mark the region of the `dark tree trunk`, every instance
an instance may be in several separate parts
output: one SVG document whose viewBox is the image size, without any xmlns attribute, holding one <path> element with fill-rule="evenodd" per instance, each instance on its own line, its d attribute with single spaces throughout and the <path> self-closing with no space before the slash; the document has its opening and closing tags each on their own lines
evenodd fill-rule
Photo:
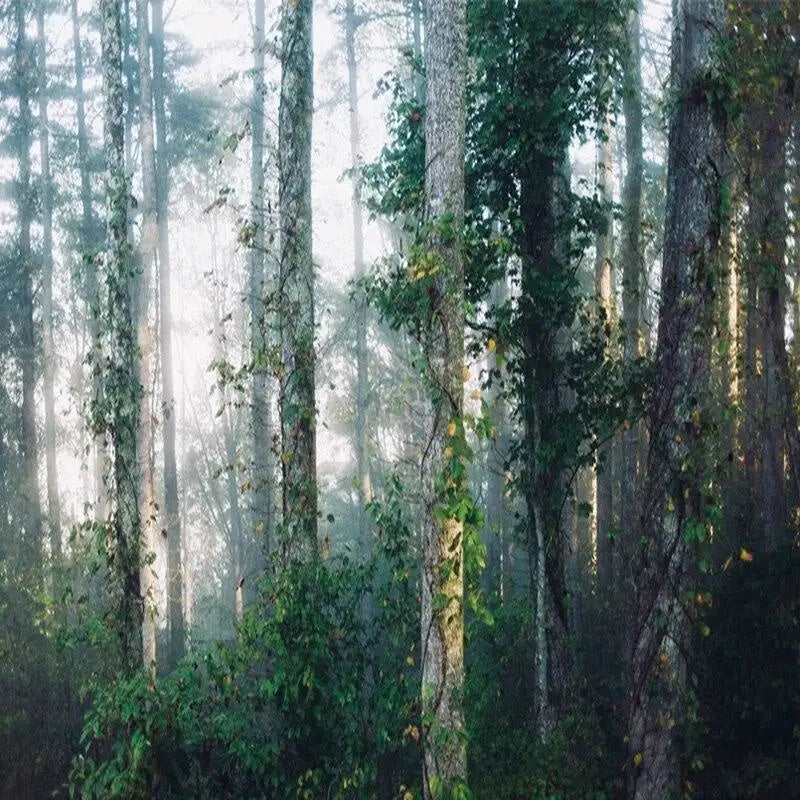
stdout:
<svg viewBox="0 0 800 800">
<path fill-rule="evenodd" d="M 721 21 L 721 9 L 716 0 L 684 0 L 676 5 L 672 51 L 672 81 L 676 94 L 669 141 L 667 212 L 662 277 L 662 297 L 655 365 L 655 387 L 650 419 L 650 444 L 636 558 L 637 593 L 629 676 L 628 735 L 628 796 L 637 800 L 653 800 L 678 791 L 679 767 L 673 734 L 680 724 L 689 650 L 689 621 L 683 603 L 694 560 L 692 538 L 697 540 L 706 523 L 701 496 L 707 480 L 703 439 L 709 422 L 707 389 L 719 236 L 721 141 L 703 85 L 710 65 L 713 36 Z"/>
</svg>

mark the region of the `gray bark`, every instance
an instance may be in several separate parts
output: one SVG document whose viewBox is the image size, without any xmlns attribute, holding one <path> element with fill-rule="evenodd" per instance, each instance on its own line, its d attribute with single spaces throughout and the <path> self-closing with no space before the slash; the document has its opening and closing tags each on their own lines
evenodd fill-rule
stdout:
<svg viewBox="0 0 800 800">
<path fill-rule="evenodd" d="M 57 367 L 53 331 L 53 200 L 49 137 L 47 65 L 46 60 L 47 46 L 45 28 L 44 3 L 40 0 L 36 9 L 38 45 L 39 107 L 39 131 L 41 170 L 41 194 L 43 238 L 42 245 L 42 316 L 44 405 L 45 415 L 45 450 L 46 454 L 48 525 L 51 553 L 56 565 L 61 559 L 61 513 L 56 461 L 56 432 L 54 386 Z"/>
<path fill-rule="evenodd" d="M 625 64 L 625 92 L 623 96 L 623 109 L 626 123 L 625 142 L 626 171 L 622 195 L 623 214 L 620 247 L 620 260 L 623 284 L 622 305 L 624 333 L 624 357 L 627 365 L 631 366 L 640 355 L 640 315 L 643 262 L 641 248 L 641 214 L 643 175 L 641 50 L 640 45 L 640 0 L 635 9 L 631 9 L 626 28 L 629 56 Z M 623 431 L 620 512 L 621 546 L 619 569 L 621 575 L 627 573 L 628 556 L 632 553 L 639 514 L 637 505 L 638 481 L 639 421 L 631 418 Z"/>
<path fill-rule="evenodd" d="M 154 549 L 158 516 L 155 488 L 155 411 L 153 404 L 155 393 L 155 355 L 156 336 L 152 321 L 153 277 L 157 254 L 158 235 L 155 146 L 148 0 L 136 0 L 139 80 L 139 135 L 142 166 L 142 222 L 139 249 L 140 268 L 137 275 L 137 302 L 134 308 L 139 352 L 139 380 L 141 392 L 137 451 L 140 459 L 139 499 L 143 556 L 141 581 L 145 604 L 143 635 L 143 657 L 145 665 L 154 669 L 156 654 L 155 594 L 156 582 L 153 570 L 147 562 Z"/>
<path fill-rule="evenodd" d="M 613 294 L 613 268 L 612 264 L 613 242 L 613 156 L 610 117 L 606 115 L 597 149 L 598 172 L 597 187 L 598 198 L 605 211 L 605 230 L 597 237 L 595 265 L 595 291 L 600 320 L 604 322 L 607 331 L 611 331 L 615 321 Z M 604 597 L 611 586 L 613 569 L 612 559 L 613 551 L 610 537 L 613 524 L 613 443 L 611 427 L 607 426 L 606 430 L 601 430 L 601 439 L 598 448 L 596 539 L 598 585 Z"/>
<path fill-rule="evenodd" d="M 151 0 L 152 18 L 153 95 L 155 112 L 156 148 L 156 190 L 158 245 L 161 375 L 162 381 L 164 488 L 164 527 L 167 537 L 167 557 L 169 644 L 169 660 L 174 665 L 185 653 L 185 641 L 183 602 L 182 539 L 176 452 L 176 417 L 173 365 L 170 244 L 169 237 L 169 167 L 167 155 L 168 136 L 165 93 L 165 64 L 163 0 Z"/>
<path fill-rule="evenodd" d="M 721 21 L 721 8 L 717 0 L 683 0 L 676 5 L 673 34 L 672 86 L 677 90 L 669 141 L 667 212 L 653 403 L 650 420 L 650 443 L 636 565 L 637 593 L 629 677 L 628 734 L 628 796 L 637 800 L 652 800 L 678 792 L 679 764 L 673 735 L 681 718 L 690 642 L 688 620 L 682 604 L 694 558 L 685 538 L 688 526 L 705 524 L 700 494 L 705 480 L 703 435 L 708 421 L 707 385 L 710 366 L 711 318 L 714 305 L 714 279 L 719 240 L 721 137 L 716 129 L 706 93 L 702 89 L 710 63 L 714 33 Z"/>
<path fill-rule="evenodd" d="M 465 0 L 429 0 L 426 11 L 426 171 L 425 182 L 426 220 L 431 227 L 429 246 L 441 265 L 430 294 L 431 314 L 422 344 L 427 361 L 433 408 L 432 422 L 422 466 L 425 511 L 422 544 L 422 715 L 431 721 L 423 732 L 423 789 L 426 800 L 433 797 L 438 784 L 448 791 L 466 782 L 467 772 L 463 702 L 464 659 L 463 586 L 463 523 L 447 514 L 442 483 L 449 470 L 448 441 L 457 442 L 462 437 L 464 337 L 463 295 L 464 291 L 463 232 L 465 193 L 464 170 L 466 115 L 467 30 Z M 454 235 L 446 239 L 436 232 L 436 225 L 448 221 Z M 466 491 L 465 482 L 451 477 L 457 491 Z"/>
<path fill-rule="evenodd" d="M 279 369 L 280 389 L 279 401 L 281 430 L 282 503 L 285 540 L 282 544 L 284 560 L 311 557 L 317 553 L 317 505 L 316 454 L 314 265 L 312 256 L 311 143 L 313 102 L 312 0 L 282 0 L 282 74 L 279 114 L 279 193 L 281 249 L 279 271 L 279 322 L 282 362 Z"/>
<path fill-rule="evenodd" d="M 42 514 L 38 475 L 38 455 L 35 393 L 37 380 L 33 282 L 34 278 L 33 256 L 31 245 L 31 229 L 34 213 L 34 195 L 31 179 L 30 153 L 32 137 L 32 117 L 30 103 L 33 84 L 31 44 L 26 35 L 27 17 L 23 0 L 16 0 L 13 8 L 15 24 L 13 66 L 18 102 L 18 118 L 16 124 L 18 165 L 17 202 L 19 232 L 17 242 L 17 265 L 19 300 L 19 352 L 22 389 L 22 448 L 23 470 L 22 495 L 24 540 L 22 549 L 26 566 L 36 567 L 40 564 L 42 539 Z"/>
</svg>

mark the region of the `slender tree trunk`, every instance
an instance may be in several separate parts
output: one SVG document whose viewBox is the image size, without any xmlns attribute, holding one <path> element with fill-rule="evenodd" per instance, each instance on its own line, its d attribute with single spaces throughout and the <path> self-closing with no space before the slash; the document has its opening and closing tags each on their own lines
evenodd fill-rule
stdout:
<svg viewBox="0 0 800 800">
<path fill-rule="evenodd" d="M 433 305 L 423 344 L 429 370 L 433 408 L 432 425 L 422 466 L 425 509 L 422 545 L 422 712 L 426 725 L 423 735 L 423 789 L 426 800 L 438 796 L 437 784 L 447 791 L 466 784 L 467 770 L 463 702 L 464 638 L 463 621 L 464 523 L 447 511 L 447 498 L 442 486 L 445 478 L 452 480 L 456 492 L 466 492 L 465 479 L 452 474 L 451 460 L 463 440 L 464 287 L 463 232 L 465 194 L 464 173 L 466 113 L 467 28 L 465 0 L 429 0 L 426 19 L 426 176 L 425 180 L 426 220 L 431 227 L 430 246 L 441 265 L 430 296 Z M 436 226 L 447 218 L 454 234 L 447 239 L 436 232 Z"/>
<path fill-rule="evenodd" d="M 662 300 L 656 356 L 654 397 L 650 421 L 651 435 L 637 559 L 637 595 L 629 678 L 628 735 L 628 797 L 647 800 L 669 796 L 678 790 L 679 764 L 673 735 L 681 719 L 690 643 L 688 621 L 683 605 L 693 562 L 692 545 L 686 539 L 706 526 L 702 496 L 707 480 L 703 459 L 705 427 L 709 424 L 707 391 L 716 267 L 719 239 L 721 140 L 703 86 L 710 63 L 713 37 L 721 22 L 721 8 L 717 0 L 683 0 L 676 5 L 672 51 L 672 84 L 677 92 L 669 139 L 667 210 L 662 278 Z"/>
<path fill-rule="evenodd" d="M 598 194 L 605 213 L 605 230 L 597 237 L 595 265 L 595 290 L 600 320 L 604 323 L 606 331 L 610 334 L 615 321 L 613 298 L 613 270 L 612 263 L 613 241 L 613 154 L 610 118 L 607 114 L 603 126 L 602 135 L 597 147 Z M 598 447 L 596 540 L 598 585 L 604 598 L 611 586 L 613 570 L 611 533 L 613 524 L 613 444 L 611 427 L 607 426 L 601 433 L 602 439 Z M 612 340 L 607 336 L 608 344 Z"/>
<path fill-rule="evenodd" d="M 309 558 L 317 553 L 316 417 L 315 398 L 314 295 L 314 268 L 312 256 L 311 153 L 313 98 L 312 0 L 282 0 L 282 73 L 279 115 L 279 192 L 281 247 L 279 271 L 279 321 L 282 361 L 280 368 L 280 389 L 282 492 L 284 530 L 283 555 L 285 561 Z"/>
<path fill-rule="evenodd" d="M 169 652 L 170 663 L 175 664 L 185 654 L 185 639 L 183 606 L 182 541 L 176 451 L 176 415 L 173 367 L 170 242 L 169 237 L 169 167 L 167 155 L 168 138 L 165 93 L 165 62 L 163 0 L 151 0 L 153 24 L 152 39 L 153 74 L 153 95 L 155 111 L 156 151 L 156 177 L 158 244 L 160 335 L 163 419 L 164 500 L 164 527 L 167 537 L 168 615 L 170 641 Z"/>
<path fill-rule="evenodd" d="M 155 411 L 153 404 L 155 393 L 155 356 L 156 336 L 152 321 L 153 273 L 156 261 L 158 241 L 157 200 L 152 78 L 150 49 L 148 0 L 136 0 L 139 80 L 139 134 L 142 165 L 142 226 L 139 246 L 140 270 L 137 276 L 137 301 L 135 312 L 139 350 L 139 382 L 142 389 L 138 437 L 138 453 L 141 460 L 139 494 L 144 559 L 142 565 L 142 588 L 145 605 L 143 636 L 143 655 L 145 665 L 154 668 L 156 659 L 156 622 L 155 573 L 148 562 L 154 555 L 158 515 L 155 488 Z"/>
<path fill-rule="evenodd" d="M 42 245 L 42 306 L 43 372 L 45 423 L 45 443 L 47 474 L 48 522 L 51 553 L 56 565 L 61 559 L 61 515 L 56 460 L 56 431 L 54 385 L 57 368 L 53 332 L 53 196 L 50 163 L 47 66 L 46 61 L 47 47 L 45 25 L 44 2 L 40 0 L 36 7 L 38 46 L 39 103 L 39 130 L 41 169 L 41 195 L 43 236 Z"/>
<path fill-rule="evenodd" d="M 359 511 L 359 538 L 365 557 L 369 558 L 371 551 L 368 529 L 366 507 L 372 500 L 373 494 L 369 458 L 367 432 L 368 400 L 369 387 L 367 333 L 367 303 L 365 298 L 359 298 L 356 321 L 356 386 L 355 435 L 360 506 Z M 356 280 L 364 277 L 364 256 L 363 214 L 361 204 L 361 176 L 360 171 L 362 166 L 357 71 L 355 40 L 358 25 L 353 0 L 347 0 L 345 22 L 346 57 L 348 70 L 348 92 L 350 131 L 350 151 L 352 166 L 352 201 L 354 256 L 354 271 Z"/>
<path fill-rule="evenodd" d="M 27 13 L 25 0 L 14 0 L 15 31 L 13 68 L 18 96 L 19 115 L 16 125 L 16 136 L 18 155 L 17 202 L 19 232 L 17 244 L 19 299 L 19 332 L 22 391 L 22 449 L 23 469 L 22 496 L 24 535 L 23 550 L 26 566 L 38 568 L 41 561 L 42 529 L 42 513 L 38 477 L 38 457 L 35 392 L 37 380 L 33 282 L 34 278 L 31 230 L 34 213 L 34 195 L 31 180 L 30 152 L 32 136 L 32 120 L 30 98 L 34 83 L 32 50 L 26 34 Z"/>
<path fill-rule="evenodd" d="M 269 368 L 267 352 L 268 346 L 268 324 L 265 303 L 265 227 L 266 223 L 264 178 L 265 50 L 265 15 L 264 0 L 255 0 L 253 94 L 251 120 L 252 142 L 251 165 L 251 188 L 252 240 L 249 253 L 249 282 L 251 333 L 251 358 L 254 364 L 251 409 L 253 490 L 252 497 L 253 528 L 262 538 L 262 551 L 266 560 L 273 546 L 274 471 L 272 437 L 272 415 L 267 383 Z"/>
<path fill-rule="evenodd" d="M 104 149 L 106 158 L 108 246 L 105 261 L 105 283 L 108 293 L 107 322 L 114 322 L 108 329 L 108 373 L 106 379 L 107 399 L 111 421 L 110 431 L 113 448 L 116 509 L 113 516 L 114 540 L 112 550 L 115 565 L 110 578 L 116 582 L 117 614 L 122 664 L 128 675 L 138 670 L 142 662 L 142 633 L 143 611 L 140 581 L 140 520 L 138 496 L 140 470 L 137 449 L 140 409 L 141 386 L 137 360 L 137 341 L 132 309 L 131 256 L 128 238 L 128 209 L 129 191 L 125 166 L 125 125 L 122 65 L 121 0 L 100 0 L 104 134 Z"/>
<path fill-rule="evenodd" d="M 89 161 L 89 140 L 87 130 L 84 84 L 84 65 L 77 0 L 71 0 L 71 12 L 75 69 L 75 91 L 78 155 L 80 180 L 81 218 L 81 257 L 85 273 L 82 295 L 86 306 L 90 341 L 90 354 L 88 361 L 90 370 L 91 396 L 90 408 L 101 405 L 103 390 L 101 358 L 100 309 L 100 298 L 97 277 L 98 260 L 93 251 L 101 243 L 99 227 L 93 209 L 90 166 Z M 94 486 L 91 500 L 96 520 L 103 520 L 106 515 L 106 493 L 103 480 L 105 443 L 103 435 L 97 432 L 97 425 L 90 425 L 94 433 L 91 449 L 92 471 Z"/>
<path fill-rule="evenodd" d="M 787 147 L 793 101 L 793 87 L 783 87 L 775 99 L 776 109 L 758 115 L 764 124 L 761 134 L 760 167 L 754 178 L 755 186 L 751 203 L 759 206 L 757 255 L 759 274 L 759 319 L 763 326 L 763 429 L 761 442 L 762 464 L 761 486 L 764 529 L 763 539 L 766 550 L 775 551 L 786 541 L 787 512 L 791 497 L 797 497 L 800 492 L 800 438 L 795 402 L 795 390 L 789 367 L 785 338 L 787 289 L 786 282 L 786 244 L 789 231 L 786 209 Z M 790 493 L 784 477 L 784 442 L 788 445 L 790 475 L 793 484 Z"/>
<path fill-rule="evenodd" d="M 622 195 L 623 212 L 620 248 L 620 260 L 623 286 L 622 301 L 624 336 L 624 357 L 627 367 L 632 366 L 640 354 L 640 312 L 643 263 L 641 248 L 641 213 L 643 178 L 643 157 L 642 130 L 643 126 L 640 34 L 640 16 L 641 0 L 637 0 L 637 7 L 630 10 L 626 31 L 629 53 L 625 66 L 625 92 L 623 96 L 623 109 L 626 123 L 625 142 L 626 171 Z M 627 576 L 629 557 L 633 552 L 635 535 L 638 523 L 638 459 L 640 426 L 638 419 L 631 418 L 623 431 L 620 512 L 621 546 L 618 562 L 620 577 Z"/>
</svg>

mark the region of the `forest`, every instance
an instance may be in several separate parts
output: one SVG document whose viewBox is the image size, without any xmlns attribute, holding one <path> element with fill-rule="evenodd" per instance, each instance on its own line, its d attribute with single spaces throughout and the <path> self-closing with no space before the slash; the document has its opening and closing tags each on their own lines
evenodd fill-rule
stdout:
<svg viewBox="0 0 800 800">
<path fill-rule="evenodd" d="M 0 798 L 249 800 L 800 800 L 800 0 L 0 0 Z"/>
</svg>

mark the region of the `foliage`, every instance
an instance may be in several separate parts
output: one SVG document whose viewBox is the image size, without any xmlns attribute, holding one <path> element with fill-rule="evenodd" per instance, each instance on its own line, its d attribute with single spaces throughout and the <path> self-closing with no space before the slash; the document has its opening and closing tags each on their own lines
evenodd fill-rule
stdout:
<svg viewBox="0 0 800 800">
<path fill-rule="evenodd" d="M 796 769 L 800 752 L 800 682 L 798 678 L 797 655 L 800 650 L 800 559 L 794 549 L 771 554 L 743 549 L 710 581 L 708 598 L 711 603 L 705 618 L 707 627 L 698 634 L 698 736 L 694 746 L 705 769 L 689 776 L 705 797 L 738 800 L 765 800 L 799 796 L 800 778 Z"/>
<path fill-rule="evenodd" d="M 377 793 L 391 797 L 403 782 L 411 783 L 417 771 L 415 710 L 417 647 L 409 644 L 416 619 L 416 578 L 408 558 L 408 531 L 403 522 L 397 494 L 375 509 L 381 556 L 372 567 L 354 565 L 346 559 L 293 564 L 261 586 L 261 597 L 240 626 L 237 643 L 186 659 L 173 674 L 154 680 L 146 671 L 98 687 L 82 733 L 83 753 L 73 761 L 70 794 L 88 798 L 186 797 L 355 798 Z M 370 595 L 370 576 L 377 570 L 382 576 Z"/>
<path fill-rule="evenodd" d="M 546 744 L 541 743 L 536 729 L 531 700 L 534 691 L 533 674 L 529 667 L 533 660 L 534 644 L 531 608 L 524 602 L 513 600 L 494 609 L 494 624 L 488 627 L 478 618 L 473 619 L 470 630 L 467 666 L 466 704 L 470 746 L 470 776 L 476 798 L 490 800 L 602 800 L 609 797 L 615 762 L 610 758 L 605 736 L 593 708 L 594 697 L 576 698 Z"/>
</svg>

